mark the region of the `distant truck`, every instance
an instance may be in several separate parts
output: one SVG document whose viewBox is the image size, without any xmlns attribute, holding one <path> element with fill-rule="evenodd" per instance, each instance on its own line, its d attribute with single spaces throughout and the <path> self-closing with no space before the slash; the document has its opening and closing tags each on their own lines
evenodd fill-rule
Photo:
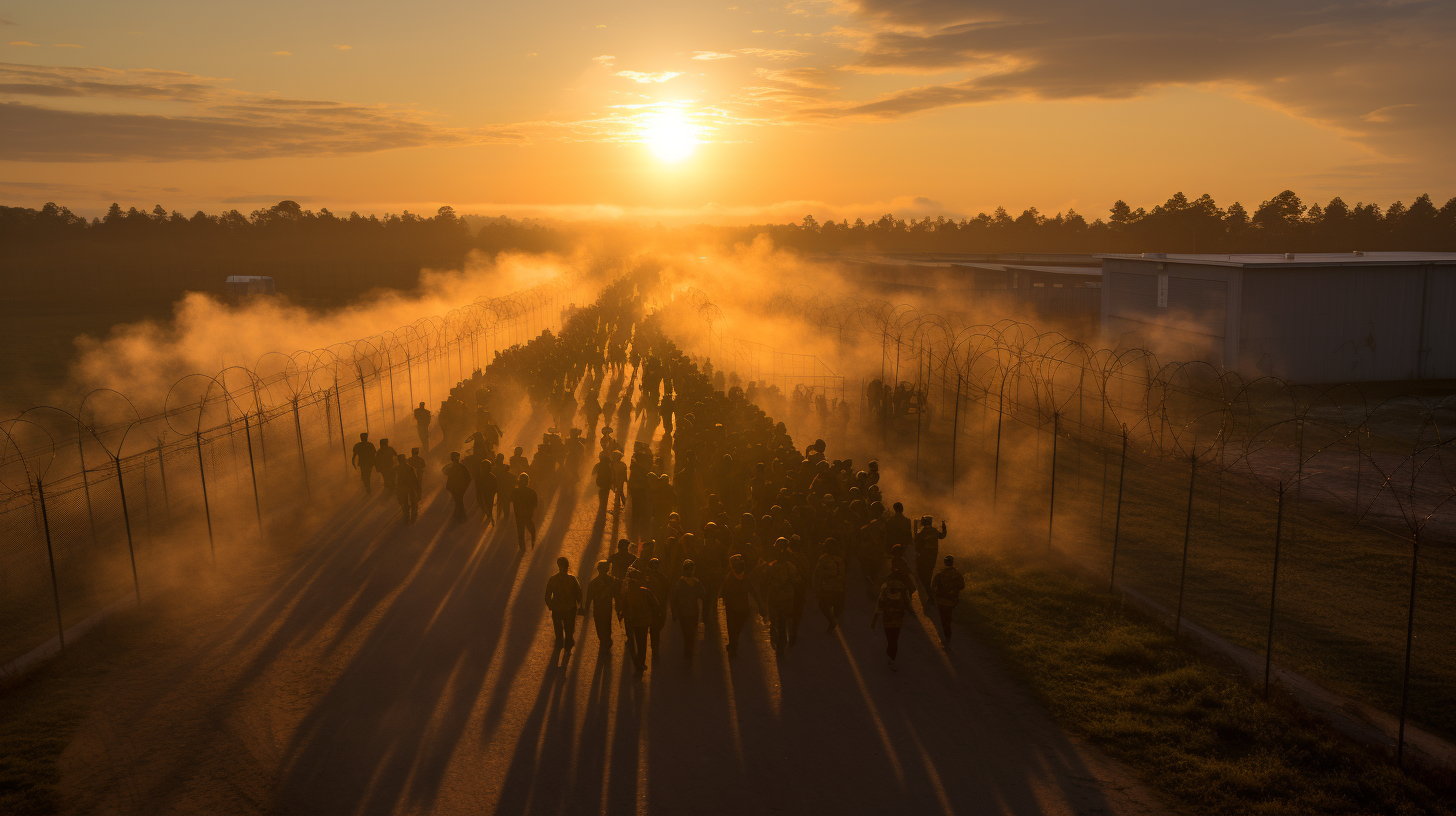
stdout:
<svg viewBox="0 0 1456 816">
<path fill-rule="evenodd" d="M 234 303 L 238 303 L 250 297 L 258 295 L 272 295 L 276 292 L 273 278 L 268 276 L 235 275 L 226 277 L 225 289 L 230 300 Z"/>
</svg>

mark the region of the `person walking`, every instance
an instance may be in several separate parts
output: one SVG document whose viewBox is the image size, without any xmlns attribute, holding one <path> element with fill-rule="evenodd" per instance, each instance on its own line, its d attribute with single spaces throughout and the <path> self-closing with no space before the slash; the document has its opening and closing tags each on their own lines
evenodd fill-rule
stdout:
<svg viewBox="0 0 1456 816">
<path fill-rule="evenodd" d="M 486 526 L 494 525 L 495 508 L 498 491 L 498 480 L 493 472 L 492 459 L 486 455 L 479 459 L 475 481 L 477 503 L 481 509 Z"/>
<path fill-rule="evenodd" d="M 406 461 L 415 472 L 416 478 L 422 494 L 423 486 L 423 479 L 426 462 L 424 458 L 420 455 L 420 447 L 412 447 L 410 456 Z"/>
<path fill-rule="evenodd" d="M 388 438 L 381 438 L 375 457 L 376 468 L 382 477 L 383 485 L 387 493 L 392 494 L 395 490 L 395 467 L 397 463 L 398 452 L 390 446 Z"/>
<path fill-rule="evenodd" d="M 613 466 L 609 455 L 604 452 L 599 455 L 598 463 L 593 466 L 592 475 L 599 492 L 599 506 L 604 509 L 613 486 Z"/>
<path fill-rule="evenodd" d="M 788 540 L 781 537 L 776 541 L 770 556 L 771 560 L 764 565 L 764 599 L 767 603 L 770 622 L 770 640 L 775 652 L 781 654 L 787 642 L 789 620 L 792 613 L 798 575 L 797 570 L 788 556 Z"/>
<path fill-rule="evenodd" d="M 583 615 L 591 614 L 599 642 L 599 646 L 602 651 L 609 651 L 612 643 L 612 613 L 615 600 L 620 594 L 620 581 L 611 575 L 609 561 L 598 561 L 596 568 L 596 576 L 588 583 Z"/>
<path fill-rule="evenodd" d="M 403 454 L 397 454 L 395 471 L 394 492 L 403 512 L 403 519 L 406 524 L 413 524 L 417 520 L 418 512 L 418 505 L 421 493 L 418 479 L 414 471 Z"/>
<path fill-rule="evenodd" d="M 377 454 L 376 448 L 368 439 L 369 434 L 360 432 L 360 441 L 353 447 L 351 463 L 359 472 L 363 486 L 367 494 L 372 492 L 371 476 L 374 468 Z"/>
<path fill-rule="evenodd" d="M 660 635 L 667 622 L 669 613 L 669 597 L 671 593 L 671 585 L 667 576 L 662 570 L 660 559 L 653 557 L 648 559 L 645 580 L 646 585 L 658 602 L 650 625 L 649 633 L 652 662 L 655 664 L 659 656 Z"/>
<path fill-rule="evenodd" d="M 886 652 L 891 670 L 897 670 L 898 642 L 905 615 L 910 605 L 911 591 L 896 573 L 892 572 L 891 576 L 882 584 L 877 602 L 877 609 L 871 621 L 871 629 L 875 628 L 876 620 L 882 619 L 887 643 Z"/>
<path fill-rule="evenodd" d="M 576 578 L 569 574 L 569 560 L 563 556 L 557 559 L 558 572 L 548 580 L 545 592 L 545 603 L 551 613 L 554 633 L 554 646 L 569 651 L 574 645 L 574 637 L 577 614 L 586 614 L 582 606 L 582 591 Z"/>
<path fill-rule="evenodd" d="M 729 560 L 729 571 L 723 580 L 720 592 L 725 613 L 725 622 L 727 633 L 727 653 L 730 658 L 737 657 L 739 638 L 742 630 L 751 613 L 750 598 L 763 610 L 763 604 L 756 588 L 747 573 L 747 565 L 743 556 L 734 554 Z M 769 620 L 765 612 L 764 621 Z"/>
<path fill-rule="evenodd" d="M 429 448 L 428 444 L 430 423 L 433 417 L 431 412 L 426 406 L 426 402 L 420 402 L 418 406 L 413 412 L 417 428 L 418 437 L 420 441 L 420 448 L 428 453 Z"/>
<path fill-rule="evenodd" d="M 946 555 L 943 559 L 944 566 L 936 572 L 931 581 L 930 592 L 934 596 L 941 621 L 943 633 L 941 638 L 942 646 L 948 649 L 951 643 L 953 612 L 959 602 L 961 593 L 965 587 L 964 577 L 954 566 L 954 556 Z"/>
<path fill-rule="evenodd" d="M 658 600 L 646 584 L 646 577 L 642 571 L 634 569 L 628 573 L 623 592 L 624 622 L 627 632 L 629 653 L 639 675 L 643 673 L 647 666 L 647 657 L 649 632 L 653 618 L 657 615 Z"/>
<path fill-rule="evenodd" d="M 703 583 L 694 577 L 695 565 L 693 560 L 687 558 L 682 565 L 682 574 L 678 579 L 671 596 L 672 613 L 675 620 L 679 623 L 683 637 L 685 658 L 691 659 L 695 650 L 699 617 L 706 597 L 705 589 Z"/>
<path fill-rule="evenodd" d="M 471 475 L 468 468 L 460 461 L 460 454 L 453 451 L 450 455 L 450 461 L 442 469 L 445 479 L 445 487 L 452 497 L 454 505 L 453 520 L 458 521 L 464 520 L 465 516 L 464 498 L 465 492 L 471 481 Z"/>
<path fill-rule="evenodd" d="M 938 559 L 939 542 L 947 536 L 946 525 L 943 520 L 938 532 L 934 526 L 932 516 L 926 515 L 920 518 L 920 526 L 915 535 L 915 568 L 921 587 L 929 595 L 931 581 L 935 572 Z"/>
<path fill-rule="evenodd" d="M 523 553 L 526 549 L 525 534 L 529 529 L 532 548 L 536 544 L 536 525 L 534 516 L 539 500 L 536 491 L 530 487 L 530 479 L 528 474 L 521 472 L 511 499 L 515 515 L 518 540 L 518 546 Z"/>
<path fill-rule="evenodd" d="M 841 554 L 842 549 L 836 539 L 830 538 L 825 541 L 826 552 L 820 557 L 814 568 L 814 581 L 818 589 L 818 604 L 827 621 L 826 632 L 831 633 L 836 629 L 838 621 L 843 612 L 846 590 L 846 581 L 847 569 L 845 561 Z"/>
<path fill-rule="evenodd" d="M 904 548 L 912 546 L 914 540 L 912 520 L 904 515 L 904 508 L 902 502 L 895 502 L 892 507 L 894 512 L 884 521 L 886 547 L 891 549 L 897 546 Z"/>
</svg>

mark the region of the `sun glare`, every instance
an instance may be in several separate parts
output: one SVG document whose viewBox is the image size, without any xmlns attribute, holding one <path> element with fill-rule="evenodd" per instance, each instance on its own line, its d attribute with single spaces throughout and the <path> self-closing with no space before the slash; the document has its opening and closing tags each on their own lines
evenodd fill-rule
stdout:
<svg viewBox="0 0 1456 816">
<path fill-rule="evenodd" d="M 651 113 L 642 127 L 642 140 L 659 160 L 669 163 L 676 163 L 691 155 L 699 141 L 697 128 L 688 120 L 683 111 L 676 109 L 667 109 Z"/>
</svg>

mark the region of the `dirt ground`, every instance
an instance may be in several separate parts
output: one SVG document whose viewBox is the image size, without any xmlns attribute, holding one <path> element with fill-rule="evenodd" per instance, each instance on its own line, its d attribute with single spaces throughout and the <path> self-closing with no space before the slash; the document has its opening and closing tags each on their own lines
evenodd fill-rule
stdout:
<svg viewBox="0 0 1456 816">
<path fill-rule="evenodd" d="M 610 653 L 580 623 L 576 650 L 555 651 L 542 591 L 559 554 L 571 559 L 573 573 L 587 576 L 627 523 L 585 480 L 542 497 L 539 542 L 522 555 L 513 527 L 483 528 L 479 512 L 455 525 L 434 464 L 417 526 L 405 527 L 393 499 L 357 491 L 295 555 L 221 591 L 200 590 L 149 649 L 118 664 L 61 764 L 66 808 L 72 813 L 664 813 L 1141 814 L 1165 809 L 1129 770 L 1067 735 L 969 639 L 943 653 L 922 608 L 906 625 L 897 673 L 886 665 L 883 634 L 869 629 L 870 602 L 856 571 L 841 630 L 826 635 L 823 618 L 810 603 L 797 644 L 776 660 L 761 622 L 753 620 L 736 661 L 727 659 L 717 621 L 700 626 L 698 656 L 687 662 L 676 623 L 663 629 L 660 657 L 640 679 L 631 670 L 620 629 Z M 539 424 L 528 420 L 507 432 L 522 445 L 539 437 Z"/>
</svg>

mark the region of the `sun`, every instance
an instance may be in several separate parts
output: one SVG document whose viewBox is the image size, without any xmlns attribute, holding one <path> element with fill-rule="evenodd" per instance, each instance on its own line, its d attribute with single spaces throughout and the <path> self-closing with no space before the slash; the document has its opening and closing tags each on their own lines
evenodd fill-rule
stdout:
<svg viewBox="0 0 1456 816">
<path fill-rule="evenodd" d="M 668 163 L 676 163 L 691 155 L 699 142 L 697 127 L 690 122 L 682 110 L 673 108 L 653 112 L 646 118 L 641 131 L 642 140 L 659 160 Z"/>
</svg>

